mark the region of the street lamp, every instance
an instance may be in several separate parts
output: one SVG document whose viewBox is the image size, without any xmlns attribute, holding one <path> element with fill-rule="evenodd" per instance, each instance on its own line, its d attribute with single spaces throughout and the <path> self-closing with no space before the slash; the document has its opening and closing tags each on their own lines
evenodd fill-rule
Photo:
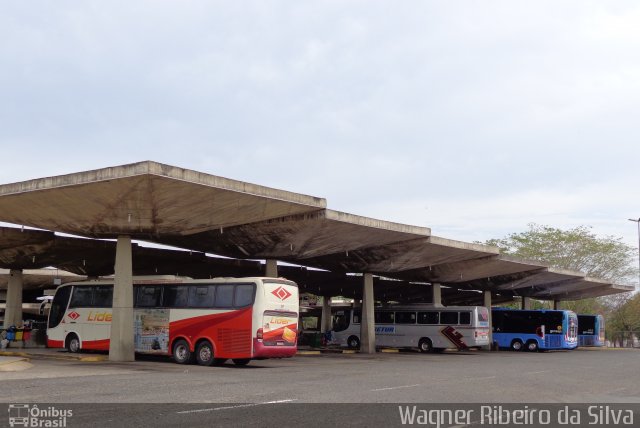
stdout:
<svg viewBox="0 0 640 428">
<path fill-rule="evenodd" d="M 638 226 L 638 231 L 639 249 L 639 285 L 638 285 L 640 288 L 640 218 L 636 219 L 628 219 L 629 221 L 636 222 Z"/>
</svg>

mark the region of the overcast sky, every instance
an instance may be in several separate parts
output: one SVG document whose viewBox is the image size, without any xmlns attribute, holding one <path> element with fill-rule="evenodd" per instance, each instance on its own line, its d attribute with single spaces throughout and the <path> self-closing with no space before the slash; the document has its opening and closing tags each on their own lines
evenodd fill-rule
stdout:
<svg viewBox="0 0 640 428">
<path fill-rule="evenodd" d="M 124 1 L 92 1 L 4 2 L 0 16 L 0 145 L 3 156 L 0 184 L 151 159 L 212 174 L 326 198 L 329 208 L 380 219 L 431 227 L 434 235 L 466 241 L 482 241 L 525 230 L 530 222 L 565 228 L 589 224 L 597 235 L 614 235 L 637 247 L 637 228 L 626 219 L 640 216 L 640 4 L 636 1 L 315 1 Z"/>
</svg>

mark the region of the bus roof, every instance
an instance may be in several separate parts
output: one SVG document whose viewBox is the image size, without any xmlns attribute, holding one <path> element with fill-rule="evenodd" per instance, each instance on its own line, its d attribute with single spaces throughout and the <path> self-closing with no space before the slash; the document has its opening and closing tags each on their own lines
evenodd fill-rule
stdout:
<svg viewBox="0 0 640 428">
<path fill-rule="evenodd" d="M 169 275 L 157 275 L 153 276 L 133 276 L 133 285 L 149 284 L 156 285 L 171 285 L 179 283 L 192 284 L 222 284 L 232 282 L 256 282 L 260 281 L 267 282 L 273 282 L 285 284 L 297 287 L 295 282 L 283 278 L 261 277 L 216 277 L 208 279 L 195 279 L 188 277 Z M 59 288 L 72 285 L 113 285 L 114 279 L 112 276 L 107 278 L 90 279 L 82 281 L 69 282 L 58 287 Z"/>
<path fill-rule="evenodd" d="M 431 303 L 427 303 L 419 304 L 413 303 L 415 304 L 404 304 L 382 305 L 374 307 L 377 310 L 386 310 L 384 309 L 393 310 L 399 309 L 402 310 L 406 309 L 409 310 L 460 310 L 477 308 L 482 306 L 450 306 L 436 305 Z"/>
</svg>

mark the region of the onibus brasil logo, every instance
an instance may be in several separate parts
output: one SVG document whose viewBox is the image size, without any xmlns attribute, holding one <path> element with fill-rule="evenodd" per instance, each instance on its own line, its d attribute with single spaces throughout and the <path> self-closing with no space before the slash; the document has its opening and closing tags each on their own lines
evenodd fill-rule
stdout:
<svg viewBox="0 0 640 428">
<path fill-rule="evenodd" d="M 73 416 L 73 411 L 69 409 L 59 409 L 53 406 L 48 406 L 45 408 L 39 408 L 37 404 L 11 404 L 8 406 L 9 420 L 9 425 L 11 428 L 16 427 L 34 427 L 63 428 L 67 426 L 67 419 Z"/>
</svg>

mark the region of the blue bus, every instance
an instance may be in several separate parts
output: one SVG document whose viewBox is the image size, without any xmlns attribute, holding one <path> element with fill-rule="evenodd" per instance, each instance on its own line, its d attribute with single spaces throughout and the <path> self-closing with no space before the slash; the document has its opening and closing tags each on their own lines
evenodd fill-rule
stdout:
<svg viewBox="0 0 640 428">
<path fill-rule="evenodd" d="M 605 326 L 604 317 L 601 315 L 578 315 L 578 346 L 585 347 L 600 347 L 605 345 Z"/>
<path fill-rule="evenodd" d="M 519 310 L 503 308 L 492 308 L 493 341 L 501 348 L 509 348 L 515 351 L 525 350 L 530 351 L 537 351 L 557 349 L 573 349 L 577 347 L 578 341 L 578 318 L 574 312 L 566 310 Z"/>
</svg>

